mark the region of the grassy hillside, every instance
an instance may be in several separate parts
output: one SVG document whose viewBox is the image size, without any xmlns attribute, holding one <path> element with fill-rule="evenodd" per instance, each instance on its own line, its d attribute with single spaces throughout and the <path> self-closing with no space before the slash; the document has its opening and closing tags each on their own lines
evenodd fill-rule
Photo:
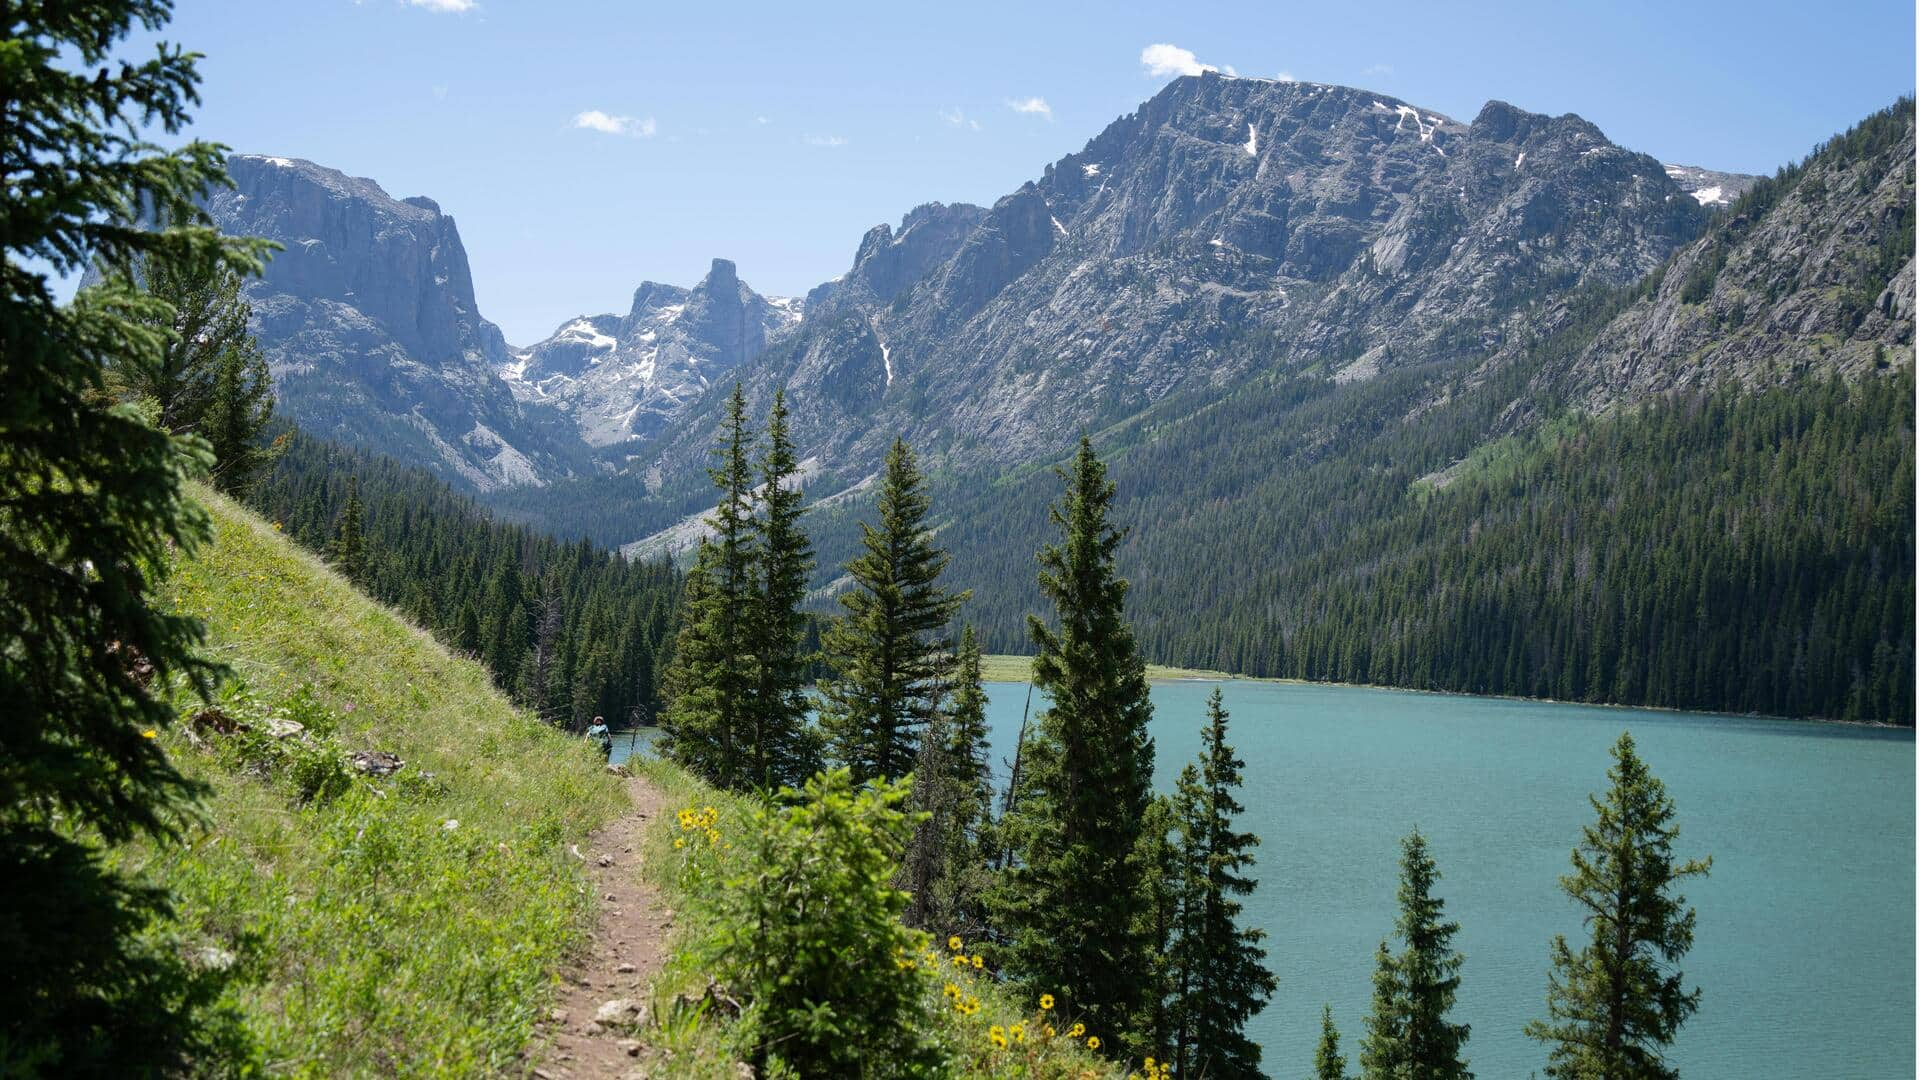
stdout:
<svg viewBox="0 0 1920 1080">
<path fill-rule="evenodd" d="M 130 848 L 122 860 L 178 895 L 176 928 L 207 963 L 236 965 L 246 976 L 233 996 L 272 1071 L 297 1075 L 490 1073 L 513 1069 L 549 999 L 553 973 L 585 934 L 593 901 L 568 847 L 623 807 L 626 798 L 587 748 L 534 721 L 494 691 L 485 672 L 365 597 L 263 520 L 209 491 L 197 492 L 216 520 L 217 541 L 177 568 L 165 591 L 171 604 L 206 621 L 209 650 L 234 671 L 217 719 L 182 723 L 161 736 L 184 770 L 212 785 L 203 831 L 179 848 Z M 396 776 L 371 781 L 341 768 L 342 751 L 387 750 L 407 763 Z M 290 720 L 304 725 L 300 735 L 277 739 L 266 730 Z M 183 694 L 183 717 L 199 707 Z"/>
</svg>

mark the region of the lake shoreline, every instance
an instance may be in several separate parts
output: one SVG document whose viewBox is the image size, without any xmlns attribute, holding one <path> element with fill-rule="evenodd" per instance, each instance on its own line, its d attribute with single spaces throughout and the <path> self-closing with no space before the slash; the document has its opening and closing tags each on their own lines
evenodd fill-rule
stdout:
<svg viewBox="0 0 1920 1080">
<path fill-rule="evenodd" d="M 1900 731 L 1915 731 L 1915 725 L 1878 721 L 1786 716 L 1754 712 L 1734 713 L 1724 710 L 1569 700 L 1510 694 L 1500 694 L 1281 677 L 1267 677 L 1148 664 L 1149 682 L 1242 682 L 1361 689 L 1451 697 L 1468 697 L 1521 702 L 1668 713 L 1696 716 L 1717 716 Z M 983 654 L 983 682 L 1021 685 L 1031 680 L 1011 669 L 1025 668 L 1030 671 L 1031 657 L 1014 654 Z"/>
</svg>

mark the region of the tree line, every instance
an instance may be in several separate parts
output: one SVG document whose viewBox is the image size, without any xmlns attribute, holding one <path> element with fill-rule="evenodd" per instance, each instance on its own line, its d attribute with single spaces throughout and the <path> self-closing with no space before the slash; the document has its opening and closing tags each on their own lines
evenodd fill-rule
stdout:
<svg viewBox="0 0 1920 1080">
<path fill-rule="evenodd" d="M 823 638 L 825 675 L 808 694 L 799 608 L 814 552 L 798 523 L 802 501 L 782 395 L 775 394 L 762 439 L 750 427 L 742 388 L 733 390 L 710 475 L 719 496 L 689 577 L 667 688 L 662 753 L 716 785 L 774 800 L 840 799 L 859 789 L 890 800 L 905 779 L 916 819 L 894 875 L 908 924 L 974 945 L 997 975 L 1075 1020 L 1073 1034 L 1124 1058 L 1162 1057 L 1155 1076 L 1261 1076 L 1261 1048 L 1244 1033 L 1276 989 L 1260 929 L 1241 924 L 1258 837 L 1235 829 L 1241 773 L 1220 691 L 1209 697 L 1201 750 L 1166 796 L 1153 793 L 1152 702 L 1116 559 L 1126 533 L 1114 523 L 1115 485 L 1087 440 L 1055 477 L 1064 488 L 1046 512 L 1056 539 L 1039 550 L 1037 583 L 1050 615 L 1029 615 L 1034 684 L 1045 704 L 1019 736 L 1008 786 L 996 792 L 988 768 L 979 638 L 960 618 L 969 595 L 942 582 L 949 561 L 928 528 L 934 505 L 910 447 L 896 439 L 881 474 L 874 521 L 862 521 L 859 551 L 842 566 L 850 584 Z M 1709 865 L 1673 857 L 1673 805 L 1624 734 L 1614 748 L 1610 784 L 1561 884 L 1587 914 L 1588 941 L 1551 943 L 1547 1017 L 1528 1029 L 1549 1047 L 1548 1076 L 1669 1077 L 1663 1051 L 1699 1000 L 1676 967 L 1691 945 L 1694 915 L 1674 886 Z M 1468 1077 L 1467 1026 L 1449 1020 L 1462 966 L 1436 885 L 1440 870 L 1418 829 L 1403 844 L 1399 921 L 1376 955 L 1375 995 L 1360 1046 L 1361 1077 Z M 829 1034 L 796 1019 L 761 1031 L 758 1064 L 850 1060 Z M 1315 1075 L 1345 1078 L 1346 1060 L 1330 1010 L 1326 1012 Z M 755 929 L 732 935 L 733 954 L 756 935 L 784 941 L 783 915 L 758 904 Z M 781 1017 L 813 1015 L 789 989 L 779 990 Z M 886 1017 L 864 1017 L 861 1030 L 887 1030 Z"/>
</svg>

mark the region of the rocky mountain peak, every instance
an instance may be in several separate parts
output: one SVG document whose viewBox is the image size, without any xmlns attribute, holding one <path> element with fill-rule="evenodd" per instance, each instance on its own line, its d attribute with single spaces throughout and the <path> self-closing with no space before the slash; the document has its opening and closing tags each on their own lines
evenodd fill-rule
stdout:
<svg viewBox="0 0 1920 1080">
<path fill-rule="evenodd" d="M 715 257 L 705 277 L 691 288 L 644 281 L 635 291 L 629 314 L 583 316 L 567 321 L 547 339 L 516 354 L 497 368 L 520 401 L 559 409 L 587 444 L 611 454 L 653 437 L 726 373 L 760 355 L 770 341 L 798 326 L 805 306 L 797 300 L 763 297 L 740 279 L 734 261 Z"/>
<path fill-rule="evenodd" d="M 944 466 L 993 468 L 1053 453 L 1082 428 L 1136 412 L 1179 390 L 1226 386 L 1254 371 L 1316 371 L 1340 381 L 1371 378 L 1396 366 L 1458 361 L 1484 352 L 1524 326 L 1532 300 L 1581 283 L 1620 285 L 1639 279 L 1701 230 L 1709 216 L 1653 158 L 1618 147 L 1580 116 L 1547 116 L 1491 101 L 1470 124 L 1384 94 L 1333 85 L 1208 75 L 1180 78 L 987 209 L 869 230 L 848 275 L 812 293 L 809 320 L 792 340 L 742 369 L 761 408 L 775 386 L 786 386 L 803 446 L 851 482 L 869 473 L 893 433 L 904 432 Z M 662 449 L 660 474 L 698 476 L 710 434 L 703 405 Z M 889 260 L 937 218 L 948 226 L 925 269 L 889 275 Z"/>
<path fill-rule="evenodd" d="M 467 258 L 454 220 L 429 198 L 393 199 L 375 182 L 299 159 L 262 155 L 235 155 L 228 163 L 234 187 L 211 194 L 207 210 L 228 234 L 266 236 L 285 246 L 245 288 L 254 310 L 254 327 L 274 373 L 281 409 L 310 431 L 392 453 L 474 489 L 543 482 L 568 475 L 586 460 L 580 443 L 530 420 L 494 371 L 510 355 L 499 329 L 479 315 Z"/>
</svg>

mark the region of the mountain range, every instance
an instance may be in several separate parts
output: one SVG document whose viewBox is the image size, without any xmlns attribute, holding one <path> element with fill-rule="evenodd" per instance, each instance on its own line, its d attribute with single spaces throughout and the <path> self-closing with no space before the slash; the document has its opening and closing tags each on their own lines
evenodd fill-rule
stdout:
<svg viewBox="0 0 1920 1080">
<path fill-rule="evenodd" d="M 232 159 L 236 190 L 215 196 L 209 209 L 224 230 L 276 238 L 288 248 L 249 290 L 287 410 L 306 427 L 431 468 L 458 485 L 482 492 L 601 475 L 637 465 L 660 484 L 701 454 L 703 397 L 734 372 L 761 388 L 782 381 L 828 475 L 856 482 L 897 429 L 970 463 L 1003 467 L 1058 448 L 1058 433 L 1131 412 L 1189 384 L 1227 386 L 1248 367 L 1219 346 L 1222 337 L 1269 333 L 1286 342 L 1282 363 L 1318 362 L 1336 379 L 1474 347 L 1458 328 L 1479 321 L 1494 335 L 1512 297 L 1542 282 L 1626 281 L 1646 272 L 1754 178 L 1656 162 L 1620 149 L 1578 117 L 1546 118 L 1491 102 L 1470 126 L 1366 90 L 1208 75 L 1182 79 L 993 207 L 928 204 L 866 234 L 848 272 L 799 298 L 761 297 L 723 259 L 693 288 L 642 282 L 627 314 L 580 315 L 531 347 L 511 348 L 479 313 L 457 228 L 430 198 L 392 199 L 375 183 L 293 158 L 244 155 Z M 942 408 L 956 391 L 968 398 L 957 412 Z"/>
<path fill-rule="evenodd" d="M 797 299 L 758 295 L 724 259 L 691 288 L 641 283 L 627 314 L 581 315 L 532 347 L 510 348 L 477 312 L 458 232 L 430 199 L 391 200 L 376 184 L 288 158 L 235 158 L 236 190 L 211 204 L 222 228 L 276 238 L 289 248 L 249 290 L 286 410 L 303 427 L 429 468 L 516 518 L 652 556 L 680 551 L 700 537 L 718 404 L 738 380 L 756 413 L 786 390 L 822 562 L 814 583 L 830 596 L 886 445 L 904 434 L 933 478 L 938 515 L 989 645 L 1017 649 L 1032 591 L 1027 559 L 1045 536 L 1046 468 L 1085 433 L 1111 458 L 1135 535 L 1122 550 L 1158 660 L 1272 673 L 1292 662 L 1243 646 L 1248 632 L 1282 642 L 1308 631 L 1280 605 L 1300 587 L 1266 579 L 1274 561 L 1325 556 L 1341 530 L 1389 522 L 1489 457 L 1548 433 L 1726 384 L 1760 390 L 1912 371 L 1913 132 L 1910 99 L 1767 179 L 1667 163 L 1616 145 L 1590 122 L 1489 101 L 1469 123 L 1365 89 L 1207 74 L 1181 78 L 992 206 L 928 203 L 865 234 L 846 272 Z M 1265 582 L 1267 615 L 1205 618 L 1179 632 L 1154 621 L 1217 607 L 1218 589 L 1180 567 L 1194 561 Z M 1236 549 L 1278 506 L 1337 472 L 1351 480 L 1261 553 Z M 1395 476 L 1378 501 L 1356 492 Z M 1208 529 L 1245 518 L 1237 535 Z"/>
</svg>

